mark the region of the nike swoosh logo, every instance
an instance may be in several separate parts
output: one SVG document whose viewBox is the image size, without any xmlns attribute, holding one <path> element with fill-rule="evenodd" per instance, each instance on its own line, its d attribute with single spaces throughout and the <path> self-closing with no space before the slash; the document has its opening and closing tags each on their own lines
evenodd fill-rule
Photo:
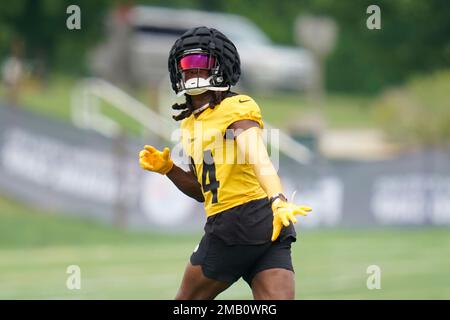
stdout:
<svg viewBox="0 0 450 320">
<path fill-rule="evenodd" d="M 250 99 L 244 100 L 239 99 L 239 102 L 242 103 L 250 101 Z"/>
</svg>

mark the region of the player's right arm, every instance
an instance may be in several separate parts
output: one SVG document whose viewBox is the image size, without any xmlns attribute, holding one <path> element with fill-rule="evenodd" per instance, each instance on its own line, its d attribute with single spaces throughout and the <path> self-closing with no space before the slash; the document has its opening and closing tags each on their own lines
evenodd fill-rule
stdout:
<svg viewBox="0 0 450 320">
<path fill-rule="evenodd" d="M 192 172 L 187 172 L 175 165 L 170 157 L 170 150 L 166 147 L 162 152 L 151 146 L 146 145 L 143 150 L 139 154 L 139 161 L 141 168 L 150 171 L 159 173 L 167 176 L 175 185 L 178 189 L 188 196 L 200 202 L 204 202 L 204 198 L 201 187 L 195 176 Z"/>
<path fill-rule="evenodd" d="M 172 169 L 166 174 L 169 179 L 176 185 L 178 189 L 188 196 L 200 202 L 204 202 L 205 200 L 202 191 L 201 186 L 194 174 L 190 171 L 187 172 L 175 165 L 174 165 Z"/>
</svg>

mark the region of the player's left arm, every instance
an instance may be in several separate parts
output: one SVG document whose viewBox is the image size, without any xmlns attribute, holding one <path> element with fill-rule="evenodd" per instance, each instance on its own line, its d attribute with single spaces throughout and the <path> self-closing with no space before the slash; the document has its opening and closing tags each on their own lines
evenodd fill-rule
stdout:
<svg viewBox="0 0 450 320">
<path fill-rule="evenodd" d="M 251 164 L 259 183 L 268 196 L 272 203 L 272 209 L 274 215 L 272 241 L 277 239 L 281 231 L 283 225 L 287 227 L 291 222 L 296 223 L 295 215 L 307 215 L 312 209 L 306 206 L 299 206 L 289 202 L 285 196 L 279 176 L 270 159 L 262 138 L 260 126 L 257 122 L 250 120 L 238 120 L 228 127 L 233 130 L 235 139 L 236 139 L 239 152 L 245 156 L 246 163 Z"/>
<path fill-rule="evenodd" d="M 154 147 L 149 145 L 146 145 L 143 150 L 140 151 L 139 156 L 139 161 L 141 168 L 152 172 L 156 172 L 160 174 L 165 175 L 173 182 L 178 189 L 188 196 L 200 202 L 204 202 L 204 198 L 200 184 L 192 171 L 185 171 L 174 164 L 170 156 L 170 151 L 167 147 L 162 151 L 160 151 Z"/>
</svg>

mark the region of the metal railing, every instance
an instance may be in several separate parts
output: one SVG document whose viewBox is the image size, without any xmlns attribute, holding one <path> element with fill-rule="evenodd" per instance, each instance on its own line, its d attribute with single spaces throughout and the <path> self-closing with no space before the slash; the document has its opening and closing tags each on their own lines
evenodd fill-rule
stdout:
<svg viewBox="0 0 450 320">
<path fill-rule="evenodd" d="M 133 119 L 155 135 L 168 141 L 171 141 L 172 132 L 177 128 L 176 123 L 150 109 L 150 108 L 121 89 L 102 79 L 96 78 L 87 78 L 78 83 L 72 94 L 71 108 L 72 120 L 75 125 L 81 128 L 97 130 L 104 135 L 111 137 L 115 137 L 121 133 L 121 125 L 110 117 L 102 113 L 100 102 L 101 98 L 111 106 Z M 287 134 L 279 129 L 278 136 L 279 138 L 278 145 L 271 145 L 287 156 L 299 163 L 304 165 L 309 164 L 312 160 L 312 152 L 306 147 L 292 138 Z M 269 130 L 274 128 L 265 121 L 265 127 Z"/>
</svg>

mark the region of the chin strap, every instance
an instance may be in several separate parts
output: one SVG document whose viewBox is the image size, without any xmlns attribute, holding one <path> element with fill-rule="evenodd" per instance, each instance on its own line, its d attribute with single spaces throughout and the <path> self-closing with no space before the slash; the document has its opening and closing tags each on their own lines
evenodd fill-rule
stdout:
<svg viewBox="0 0 450 320">
<path fill-rule="evenodd" d="M 203 93 L 207 91 L 220 91 L 222 92 L 230 90 L 230 86 L 223 87 L 219 87 L 207 86 L 206 87 L 202 87 L 200 88 L 205 90 L 204 91 L 195 95 L 196 95 Z M 194 90 L 199 88 L 194 88 L 192 89 L 185 89 L 177 93 L 177 97 L 179 97 L 185 94 L 192 95 L 194 95 L 195 94 L 190 93 L 190 90 Z"/>
<path fill-rule="evenodd" d="M 193 78 L 187 81 L 188 82 L 183 82 L 182 90 L 177 93 L 177 96 L 182 96 L 183 94 L 194 95 L 198 95 L 203 93 L 207 91 L 228 91 L 230 88 L 230 86 L 226 86 L 222 87 L 212 85 L 211 82 L 213 77 L 212 76 L 206 79 L 202 78 Z"/>
<path fill-rule="evenodd" d="M 196 109 L 192 111 L 192 115 L 193 113 L 194 115 L 199 113 L 208 108 L 210 105 L 211 104 L 207 103 L 201 107 Z"/>
</svg>

